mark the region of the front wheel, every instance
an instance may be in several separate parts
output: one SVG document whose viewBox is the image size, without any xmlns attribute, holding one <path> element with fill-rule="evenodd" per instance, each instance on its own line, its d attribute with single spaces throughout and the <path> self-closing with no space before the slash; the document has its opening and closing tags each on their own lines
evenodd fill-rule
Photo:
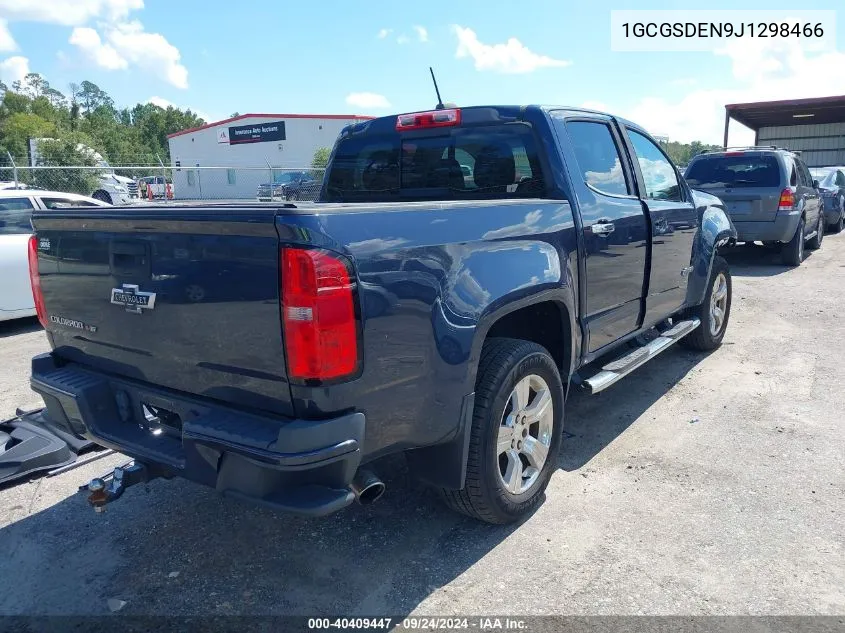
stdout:
<svg viewBox="0 0 845 633">
<path fill-rule="evenodd" d="M 112 199 L 109 193 L 105 191 L 101 190 L 97 190 L 92 194 L 92 198 L 104 202 L 108 204 L 112 204 Z"/>
<path fill-rule="evenodd" d="M 718 348 L 721 344 L 725 334 L 729 319 L 732 295 L 732 280 L 727 260 L 717 255 L 714 259 L 704 301 L 700 304 L 686 311 L 684 317 L 697 317 L 701 322 L 698 328 L 678 342 L 682 345 L 695 350 L 706 351 Z"/>
<path fill-rule="evenodd" d="M 515 521 L 537 507 L 555 469 L 562 436 L 564 393 L 559 371 L 548 351 L 536 343 L 506 338 L 491 338 L 485 342 L 482 349 L 477 380 L 465 485 L 462 490 L 441 490 L 442 498 L 452 509 L 488 523 L 503 524 Z"/>
</svg>

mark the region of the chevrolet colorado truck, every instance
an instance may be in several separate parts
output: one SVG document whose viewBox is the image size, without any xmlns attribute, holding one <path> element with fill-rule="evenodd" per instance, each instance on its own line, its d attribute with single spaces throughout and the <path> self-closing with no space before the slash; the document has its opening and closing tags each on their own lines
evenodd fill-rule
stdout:
<svg viewBox="0 0 845 633">
<path fill-rule="evenodd" d="M 718 197 L 692 190 L 655 141 L 636 124 L 604 113 L 563 107 L 499 106 L 440 109 L 373 119 L 346 127 L 336 140 L 318 203 L 174 203 L 168 207 L 76 208 L 34 213 L 29 255 L 34 299 L 53 351 L 33 358 L 31 387 L 43 397 L 50 417 L 71 432 L 131 456 L 132 463 L 88 484 L 89 502 L 100 510 L 138 481 L 179 476 L 257 504 L 309 515 L 324 515 L 358 501 L 372 503 L 384 492 L 377 459 L 403 452 L 413 476 L 438 489 L 451 508 L 491 523 L 512 522 L 538 505 L 558 462 L 569 385 L 599 393 L 676 342 L 701 350 L 717 349 L 725 334 L 731 306 L 731 274 L 718 249 L 735 241 L 736 233 Z"/>
</svg>

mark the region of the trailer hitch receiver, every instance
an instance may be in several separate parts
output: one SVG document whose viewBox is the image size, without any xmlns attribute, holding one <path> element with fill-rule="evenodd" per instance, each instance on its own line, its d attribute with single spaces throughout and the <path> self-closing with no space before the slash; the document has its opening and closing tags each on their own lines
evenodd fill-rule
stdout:
<svg viewBox="0 0 845 633">
<path fill-rule="evenodd" d="M 159 475 L 151 473 L 149 468 L 145 464 L 138 462 L 132 462 L 128 464 L 115 468 L 112 473 L 101 478 L 92 479 L 87 485 L 81 487 L 80 491 L 89 492 L 87 500 L 97 513 L 105 512 L 105 505 L 119 499 L 128 487 L 141 483 L 147 483 Z"/>
</svg>

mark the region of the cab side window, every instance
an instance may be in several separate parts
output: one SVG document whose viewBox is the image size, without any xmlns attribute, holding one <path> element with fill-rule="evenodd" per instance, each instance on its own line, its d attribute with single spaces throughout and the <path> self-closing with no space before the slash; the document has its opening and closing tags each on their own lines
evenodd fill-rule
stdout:
<svg viewBox="0 0 845 633">
<path fill-rule="evenodd" d="M 647 137 L 633 130 L 627 130 L 642 172 L 645 188 L 645 197 L 648 199 L 670 201 L 681 201 L 683 196 L 676 172 L 671 162 L 654 142 Z"/>
</svg>

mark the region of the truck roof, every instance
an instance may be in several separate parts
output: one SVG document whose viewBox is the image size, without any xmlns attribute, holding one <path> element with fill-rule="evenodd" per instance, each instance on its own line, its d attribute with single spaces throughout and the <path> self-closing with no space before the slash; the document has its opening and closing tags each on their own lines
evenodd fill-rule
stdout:
<svg viewBox="0 0 845 633">
<path fill-rule="evenodd" d="M 543 105 L 539 104 L 517 105 L 485 105 L 461 106 L 450 104 L 444 109 L 451 110 L 459 110 L 463 113 L 472 112 L 474 122 L 483 122 L 485 110 L 490 122 L 498 121 L 501 116 L 518 118 L 523 111 L 534 110 L 545 112 L 560 110 L 572 113 L 596 114 L 612 118 L 627 126 L 641 131 L 645 131 L 641 126 L 623 118 L 606 112 L 580 107 L 560 105 Z M 387 131 L 379 129 L 388 124 L 392 130 L 398 116 L 420 112 L 432 111 L 436 108 L 422 108 L 418 110 L 382 116 L 346 126 L 341 132 L 341 136 L 350 130 L 361 131 L 368 129 Z"/>
</svg>

